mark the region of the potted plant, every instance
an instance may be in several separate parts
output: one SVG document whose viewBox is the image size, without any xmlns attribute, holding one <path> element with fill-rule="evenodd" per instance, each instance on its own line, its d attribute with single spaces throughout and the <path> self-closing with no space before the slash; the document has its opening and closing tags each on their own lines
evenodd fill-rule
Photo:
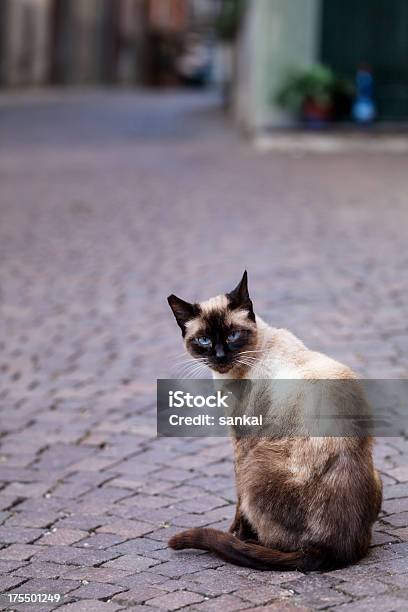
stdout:
<svg viewBox="0 0 408 612">
<path fill-rule="evenodd" d="M 307 69 L 292 70 L 287 73 L 277 94 L 275 100 L 278 105 L 296 114 L 306 123 L 312 126 L 319 126 L 326 123 L 332 119 L 338 119 L 348 114 L 353 94 L 353 82 L 338 75 L 330 68 L 319 63 Z"/>
</svg>

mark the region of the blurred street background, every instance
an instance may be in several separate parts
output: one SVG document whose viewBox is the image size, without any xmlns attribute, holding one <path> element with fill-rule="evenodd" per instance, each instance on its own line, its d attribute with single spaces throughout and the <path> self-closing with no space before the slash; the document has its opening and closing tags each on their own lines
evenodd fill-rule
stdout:
<svg viewBox="0 0 408 612">
<path fill-rule="evenodd" d="M 408 378 L 407 233 L 407 72 L 408 4 L 396 0 L 363 2 L 295 0 L 258 0 L 248 3 L 206 1 L 4 0 L 0 3 L 0 399 L 0 593 L 61 593 L 61 600 L 29 607 L 35 610 L 67 609 L 71 612 L 182 610 L 393 611 L 407 609 L 408 551 L 408 447 L 406 436 L 377 440 L 374 455 L 384 483 L 385 501 L 368 558 L 352 568 L 308 576 L 295 572 L 260 572 L 234 567 L 200 551 L 173 552 L 166 548 L 167 537 L 185 527 L 209 525 L 226 530 L 233 515 L 235 497 L 231 448 L 228 439 L 156 438 L 156 378 L 178 376 L 184 347 L 165 298 L 172 292 L 192 302 L 232 289 L 247 267 L 255 310 L 273 325 L 289 328 L 311 347 L 339 358 L 367 378 Z M 0 605 L 5 610 L 28 610 L 27 604 L 9 604 L 3 594 Z"/>
<path fill-rule="evenodd" d="M 240 126 L 249 133 L 302 121 L 304 125 L 315 127 L 335 122 L 369 124 L 376 120 L 394 123 L 408 121 L 408 8 L 405 0 L 363 0 L 357 3 L 351 0 L 259 0 L 252 2 L 241 0 L 2 0 L 0 7 L 0 88 L 88 85 L 176 87 L 181 85 L 193 87 L 215 86 L 222 91 L 224 101 Z"/>
</svg>

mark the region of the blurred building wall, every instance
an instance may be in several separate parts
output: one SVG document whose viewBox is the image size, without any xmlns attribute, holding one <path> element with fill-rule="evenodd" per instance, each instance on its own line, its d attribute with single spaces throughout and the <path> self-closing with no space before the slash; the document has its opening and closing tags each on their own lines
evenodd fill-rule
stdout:
<svg viewBox="0 0 408 612">
<path fill-rule="evenodd" d="M 152 29 L 161 30 L 173 30 L 177 32 L 183 31 L 187 27 L 188 11 L 188 3 L 184 0 L 150 0 L 148 4 L 148 17 L 149 25 Z"/>
<path fill-rule="evenodd" d="M 51 81 L 55 83 L 72 84 L 99 83 L 103 82 L 134 83 L 140 82 L 143 72 L 143 52 L 145 13 L 145 0 L 52 0 L 52 13 L 51 17 L 53 36 L 53 44 L 50 55 L 51 65 Z"/>
<path fill-rule="evenodd" d="M 145 16 L 146 8 L 143 0 L 122 0 L 122 9 L 119 15 L 119 27 L 118 27 L 120 39 L 118 47 L 117 70 L 117 81 L 121 83 L 139 83 L 143 82 L 145 58 L 145 39 L 146 35 L 145 20 Z"/>
<path fill-rule="evenodd" d="M 287 119 L 274 103 L 274 96 L 286 70 L 291 66 L 313 64 L 318 58 L 320 41 L 319 36 L 321 0 L 257 0 L 253 2 L 247 2 L 247 6 L 237 50 L 237 81 L 235 91 L 235 111 L 239 122 L 247 131 L 254 132 L 270 125 L 277 125 L 287 122 Z"/>
<path fill-rule="evenodd" d="M 152 83 L 157 64 L 154 60 L 161 52 L 155 48 L 158 39 L 164 51 L 176 41 L 178 45 L 188 26 L 190 17 L 190 0 L 0 0 L 0 87 L 38 86 L 49 84 L 140 83 Z M 163 84 L 167 79 L 163 76 L 157 79 L 157 84 Z M 206 0 L 211 5 L 214 0 Z M 166 66 L 161 66 L 165 73 Z"/>
<path fill-rule="evenodd" d="M 39 85 L 47 79 L 50 36 L 48 20 L 51 0 L 1 0 L 1 59 L 1 84 L 8 86 L 19 86 L 29 83 L 33 85 Z"/>
<path fill-rule="evenodd" d="M 73 83 L 94 83 L 100 81 L 101 71 L 101 67 L 99 63 L 99 58 L 102 51 L 102 28 L 105 6 L 101 6 L 100 0 L 71 0 L 67 17 L 66 27 L 68 31 L 67 35 L 71 37 L 66 67 L 67 71 L 65 77 L 66 82 Z"/>
</svg>

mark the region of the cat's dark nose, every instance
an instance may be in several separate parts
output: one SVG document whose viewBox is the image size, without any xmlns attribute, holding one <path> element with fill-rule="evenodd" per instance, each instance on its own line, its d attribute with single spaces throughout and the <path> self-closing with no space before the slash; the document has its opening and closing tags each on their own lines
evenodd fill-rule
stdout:
<svg viewBox="0 0 408 612">
<path fill-rule="evenodd" d="M 215 356 L 218 362 L 219 361 L 220 362 L 225 361 L 227 356 L 226 355 L 224 349 L 222 345 L 219 344 L 215 346 Z"/>
</svg>

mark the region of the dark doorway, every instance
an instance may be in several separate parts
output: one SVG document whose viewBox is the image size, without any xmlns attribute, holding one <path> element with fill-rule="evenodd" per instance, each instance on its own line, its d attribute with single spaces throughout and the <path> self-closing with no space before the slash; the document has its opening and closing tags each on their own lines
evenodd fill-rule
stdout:
<svg viewBox="0 0 408 612">
<path fill-rule="evenodd" d="M 6 66 L 7 62 L 6 51 L 6 40 L 7 16 L 8 0 L 3 0 L 3 2 L 0 1 L 0 86 L 7 82 L 7 71 Z"/>
<path fill-rule="evenodd" d="M 408 119 L 408 1 L 402 0 L 323 0 L 321 51 L 322 61 L 346 76 L 354 77 L 360 63 L 366 63 L 372 68 L 375 81 L 375 93 L 380 119 L 395 120 Z"/>
<path fill-rule="evenodd" d="M 68 77 L 69 65 L 70 45 L 68 24 L 69 14 L 69 8 L 65 0 L 53 0 L 51 5 L 50 20 L 51 21 L 50 51 L 49 81 L 53 84 L 61 84 L 66 82 Z"/>
</svg>

